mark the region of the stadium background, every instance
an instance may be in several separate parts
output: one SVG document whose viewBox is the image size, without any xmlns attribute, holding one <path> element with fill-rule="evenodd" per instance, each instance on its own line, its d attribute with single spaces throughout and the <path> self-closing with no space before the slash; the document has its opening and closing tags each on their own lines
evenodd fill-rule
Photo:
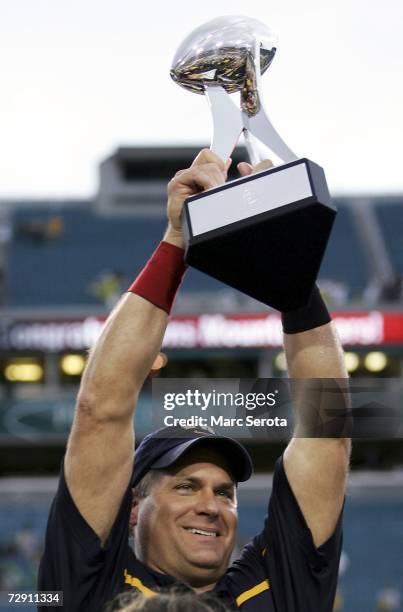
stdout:
<svg viewBox="0 0 403 612">
<path fill-rule="evenodd" d="M 197 151 L 190 148 L 127 148 L 117 150 L 100 165 L 99 191 L 94 199 L 83 201 L 4 201 L 2 208 L 2 298 L 0 344 L 0 460 L 1 469 L 0 492 L 0 590 L 34 588 L 34 578 L 41 547 L 47 513 L 74 408 L 74 399 L 88 348 L 93 343 L 107 313 L 141 267 L 161 237 L 165 224 L 165 192 L 167 180 L 178 168 L 185 167 Z M 403 334 L 401 229 L 403 221 L 403 209 L 400 197 L 335 197 L 338 213 L 328 249 L 320 272 L 319 283 L 334 314 L 347 352 L 347 363 L 351 376 L 372 380 L 379 376 L 402 393 Z M 280 326 L 277 313 L 193 270 L 188 271 L 163 348 L 169 359 L 159 376 L 172 377 L 284 377 L 284 360 L 280 345 Z M 362 440 L 355 443 L 346 512 L 344 552 L 336 610 L 357 611 L 395 609 L 402 586 L 403 496 L 402 439 Z M 257 468 L 257 477 L 241 490 L 239 546 L 255 533 L 261 524 L 271 478 L 267 473 L 283 446 L 282 441 L 263 445 L 253 441 L 249 443 Z M 150 429 L 150 378 L 141 397 L 136 420 L 139 438 Z M 241 148 L 235 154 L 234 164 L 245 155 Z"/>
<path fill-rule="evenodd" d="M 127 0 L 47 1 L 0 2 L 0 67 L 3 93 L 0 103 L 0 591 L 33 589 L 48 510 L 74 409 L 74 400 L 88 347 L 93 343 L 108 312 L 141 268 L 164 230 L 166 183 L 177 169 L 187 166 L 197 150 L 185 143 L 205 142 L 211 123 L 204 101 L 177 88 L 169 80 L 169 61 L 186 30 L 219 14 L 246 12 L 243 1 L 206 0 L 197 4 L 157 1 L 140 6 Z M 299 152 L 324 165 L 339 211 L 319 279 L 345 346 L 349 374 L 370 384 L 378 380 L 402 399 L 403 327 L 403 184 L 401 180 L 401 28 L 402 8 L 400 0 L 390 0 L 385 6 L 370 0 L 341 0 L 337 3 L 249 0 L 248 13 L 274 26 L 281 35 L 279 51 L 265 83 L 270 112 L 283 138 Z M 401 430 L 396 436 L 355 442 L 345 513 L 345 541 L 335 610 L 361 612 L 403 609 L 403 446 Z M 168 361 L 160 377 L 284 377 L 279 315 L 195 271 L 189 271 L 164 342 Z M 270 469 L 285 443 L 249 443 L 258 474 L 241 489 L 239 547 L 260 527 L 270 486 Z M 140 399 L 136 420 L 139 438 L 150 428 L 150 379 Z M 234 165 L 244 156 L 241 149 L 234 157 Z M 141 144 L 116 148 L 124 142 Z"/>
</svg>

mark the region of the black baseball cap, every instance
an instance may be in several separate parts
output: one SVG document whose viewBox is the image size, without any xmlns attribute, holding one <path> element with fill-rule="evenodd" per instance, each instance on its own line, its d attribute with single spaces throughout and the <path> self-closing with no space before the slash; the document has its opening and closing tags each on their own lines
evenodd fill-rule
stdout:
<svg viewBox="0 0 403 612">
<path fill-rule="evenodd" d="M 253 471 L 253 464 L 249 454 L 242 444 L 232 438 L 217 435 L 213 432 L 203 428 L 184 428 L 177 426 L 163 428 L 155 431 L 145 437 L 140 444 L 135 453 L 132 485 L 136 486 L 150 469 L 163 469 L 172 465 L 186 452 L 191 448 L 205 446 L 216 449 L 221 452 L 228 462 L 236 482 L 243 482 L 249 479 Z"/>
</svg>

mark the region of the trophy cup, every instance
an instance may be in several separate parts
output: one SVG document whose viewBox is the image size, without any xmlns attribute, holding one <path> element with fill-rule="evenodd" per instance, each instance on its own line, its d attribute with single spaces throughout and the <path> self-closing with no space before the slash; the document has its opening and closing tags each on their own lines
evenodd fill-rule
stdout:
<svg viewBox="0 0 403 612">
<path fill-rule="evenodd" d="M 213 134 L 210 148 L 224 160 L 228 160 L 242 133 L 252 165 L 260 160 L 256 139 L 260 141 L 284 162 L 279 166 L 245 177 L 240 178 L 188 198 L 184 205 L 185 229 L 187 239 L 186 260 L 189 265 L 266 304 L 284 312 L 304 306 L 309 300 L 326 247 L 336 212 L 331 201 L 323 169 L 306 158 L 298 159 L 273 127 L 263 105 L 261 91 L 261 76 L 269 68 L 276 51 L 275 36 L 265 25 L 254 19 L 241 16 L 225 16 L 208 22 L 191 32 L 177 50 L 170 73 L 174 81 L 192 92 L 206 95 L 213 118 Z M 239 92 L 241 102 L 237 104 L 231 95 Z"/>
</svg>

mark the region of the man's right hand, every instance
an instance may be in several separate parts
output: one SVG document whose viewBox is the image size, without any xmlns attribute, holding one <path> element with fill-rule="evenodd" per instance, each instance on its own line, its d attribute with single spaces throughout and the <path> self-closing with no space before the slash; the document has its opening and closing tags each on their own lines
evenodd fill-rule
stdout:
<svg viewBox="0 0 403 612">
<path fill-rule="evenodd" d="M 182 212 L 184 203 L 186 198 L 211 188 L 216 187 L 225 183 L 227 176 L 227 172 L 232 160 L 228 160 L 227 164 L 218 156 L 209 149 L 202 149 L 193 162 L 190 168 L 178 171 L 168 185 L 168 201 L 167 205 L 168 223 L 168 227 L 164 237 L 164 240 L 179 247 L 184 248 L 185 244 L 182 225 Z"/>
</svg>

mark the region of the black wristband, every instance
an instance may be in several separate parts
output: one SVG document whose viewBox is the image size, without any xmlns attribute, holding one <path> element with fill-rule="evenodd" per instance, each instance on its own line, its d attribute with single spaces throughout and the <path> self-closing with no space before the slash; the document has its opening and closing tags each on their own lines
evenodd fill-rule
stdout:
<svg viewBox="0 0 403 612">
<path fill-rule="evenodd" d="M 301 308 L 284 313 L 282 313 L 282 324 L 284 333 L 289 334 L 293 334 L 303 332 L 326 324 L 331 321 L 330 315 L 316 284 L 307 305 Z"/>
</svg>

